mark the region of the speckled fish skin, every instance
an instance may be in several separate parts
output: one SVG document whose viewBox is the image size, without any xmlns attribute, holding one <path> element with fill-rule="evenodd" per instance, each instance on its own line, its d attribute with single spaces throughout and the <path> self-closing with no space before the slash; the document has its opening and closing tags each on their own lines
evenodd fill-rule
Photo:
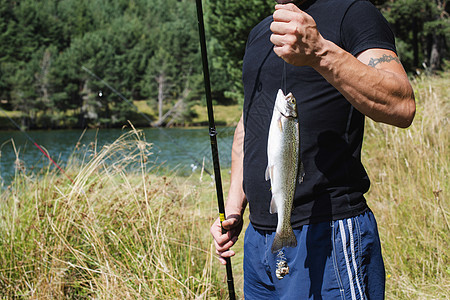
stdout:
<svg viewBox="0 0 450 300">
<path fill-rule="evenodd" d="M 272 199 L 270 205 L 270 213 L 278 213 L 278 220 L 275 238 L 271 250 L 274 253 L 286 246 L 293 247 L 297 246 L 297 241 L 292 229 L 291 222 L 291 215 L 293 203 L 293 199 L 298 179 L 301 183 L 303 176 L 303 166 L 299 157 L 299 126 L 296 100 L 291 92 L 285 96 L 281 89 L 279 90 L 276 99 L 269 131 L 267 152 L 268 158 L 268 164 L 265 176 L 266 180 L 270 179 L 272 195 Z"/>
</svg>

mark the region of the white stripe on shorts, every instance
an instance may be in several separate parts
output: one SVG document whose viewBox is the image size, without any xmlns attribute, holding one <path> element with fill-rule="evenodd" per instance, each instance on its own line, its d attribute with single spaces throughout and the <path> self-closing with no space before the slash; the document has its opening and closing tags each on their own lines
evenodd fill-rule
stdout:
<svg viewBox="0 0 450 300">
<path fill-rule="evenodd" d="M 356 300 L 356 295 L 353 282 L 353 276 L 350 265 L 346 244 L 346 236 L 345 231 L 344 224 L 342 220 L 339 220 L 340 233 L 341 235 L 343 250 L 346 263 L 347 271 L 349 280 L 352 299 L 352 300 Z"/>
<path fill-rule="evenodd" d="M 352 224 L 351 219 L 347 219 L 347 223 L 349 228 L 350 240 L 351 252 L 353 267 L 355 272 L 355 276 L 358 289 L 360 295 L 362 300 L 364 300 L 365 299 L 362 292 L 361 286 L 359 280 L 358 271 L 355 254 L 354 242 Z"/>
</svg>

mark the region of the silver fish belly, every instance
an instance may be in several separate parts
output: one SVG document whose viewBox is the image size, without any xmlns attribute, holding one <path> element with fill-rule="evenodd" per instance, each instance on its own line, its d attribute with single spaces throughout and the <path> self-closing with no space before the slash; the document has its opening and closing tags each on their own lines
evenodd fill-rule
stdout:
<svg viewBox="0 0 450 300">
<path fill-rule="evenodd" d="M 297 241 L 292 229 L 291 222 L 291 215 L 294 195 L 298 180 L 301 182 L 303 178 L 303 166 L 299 157 L 299 127 L 296 101 L 291 92 L 286 97 L 280 89 L 276 99 L 269 131 L 267 151 L 268 159 L 268 163 L 265 176 L 266 181 L 270 179 L 272 195 L 272 199 L 270 205 L 270 213 L 278 213 L 278 220 L 275 238 L 272 245 L 271 251 L 274 253 L 286 246 L 293 247 L 297 246 Z"/>
</svg>

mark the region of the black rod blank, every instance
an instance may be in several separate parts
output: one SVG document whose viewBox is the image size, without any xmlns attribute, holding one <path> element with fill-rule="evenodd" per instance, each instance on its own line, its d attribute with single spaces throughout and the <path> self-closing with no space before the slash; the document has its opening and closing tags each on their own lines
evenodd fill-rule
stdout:
<svg viewBox="0 0 450 300">
<path fill-rule="evenodd" d="M 223 195 L 222 183 L 220 169 L 219 157 L 217 143 L 217 132 L 215 126 L 212 101 L 210 79 L 207 55 L 206 45 L 205 30 L 203 18 L 202 0 L 196 0 L 198 25 L 199 29 L 200 46 L 201 50 L 203 70 L 207 108 L 208 112 L 209 130 L 210 139 L 214 169 L 214 175 L 215 179 L 219 213 L 221 223 L 226 219 Z M 235 300 L 234 282 L 233 279 L 231 263 L 231 258 L 225 258 L 226 262 L 227 281 L 230 300 Z M 227 232 L 222 226 L 222 233 Z"/>
</svg>

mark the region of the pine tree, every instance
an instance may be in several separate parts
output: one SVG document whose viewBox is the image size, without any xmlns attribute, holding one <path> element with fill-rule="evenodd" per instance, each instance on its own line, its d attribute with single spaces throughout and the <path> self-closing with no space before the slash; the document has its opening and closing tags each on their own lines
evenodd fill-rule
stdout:
<svg viewBox="0 0 450 300">
<path fill-rule="evenodd" d="M 243 99 L 243 90 L 241 81 L 242 67 L 242 62 L 245 51 L 245 45 L 249 34 L 252 28 L 258 23 L 273 12 L 275 3 L 273 0 L 249 0 L 245 1 L 225 0 L 209 0 L 206 11 L 207 33 L 210 33 L 213 39 L 210 60 L 213 90 L 217 91 L 219 89 L 223 97 L 230 98 L 235 101 Z"/>
<path fill-rule="evenodd" d="M 382 11 L 392 26 L 397 39 L 397 46 L 403 63 L 408 71 L 412 71 L 424 65 L 432 71 L 441 69 L 443 60 L 448 57 L 446 42 L 450 36 L 449 8 L 446 1 L 438 0 L 391 0 L 383 6 Z"/>
</svg>

